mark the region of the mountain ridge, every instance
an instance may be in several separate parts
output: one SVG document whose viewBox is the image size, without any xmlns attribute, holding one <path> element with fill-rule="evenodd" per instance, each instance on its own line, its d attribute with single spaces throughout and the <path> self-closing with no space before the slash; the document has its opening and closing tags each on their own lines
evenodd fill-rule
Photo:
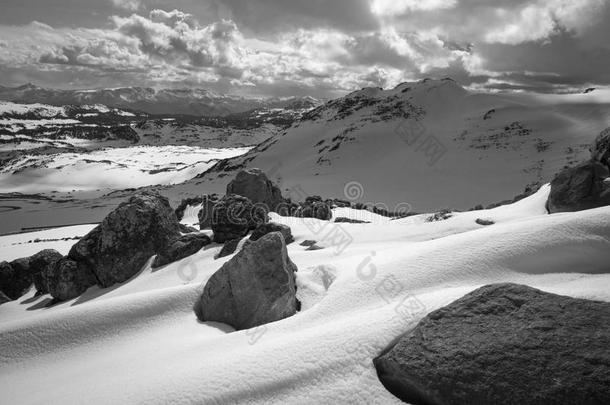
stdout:
<svg viewBox="0 0 610 405">
<path fill-rule="evenodd" d="M 29 104 L 36 103 L 47 104 L 57 106 L 91 104 L 103 104 L 113 108 L 123 108 L 139 111 L 150 114 L 177 114 L 207 116 L 224 116 L 256 109 L 269 108 L 298 109 L 312 108 L 320 104 L 319 100 L 309 96 L 278 97 L 264 98 L 220 94 L 206 89 L 195 88 L 169 89 L 156 89 L 149 87 L 125 87 L 94 89 L 67 90 L 44 88 L 29 83 L 18 87 L 0 86 L 0 100 Z"/>
</svg>

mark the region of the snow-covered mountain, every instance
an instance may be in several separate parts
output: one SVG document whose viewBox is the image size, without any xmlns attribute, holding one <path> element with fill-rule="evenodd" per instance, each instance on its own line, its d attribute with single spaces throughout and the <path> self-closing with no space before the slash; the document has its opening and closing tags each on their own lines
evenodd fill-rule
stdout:
<svg viewBox="0 0 610 405">
<path fill-rule="evenodd" d="M 222 187 L 235 171 L 245 167 L 261 168 L 282 184 L 283 191 L 299 186 L 307 195 L 317 194 L 329 197 L 340 197 L 345 185 L 355 186 L 346 196 L 358 201 L 394 205 L 407 202 L 416 211 L 450 208 L 467 209 L 479 204 L 486 204 L 508 199 L 522 192 L 527 185 L 546 183 L 561 168 L 581 160 L 587 153 L 588 145 L 599 132 L 610 125 L 610 103 L 599 101 L 599 93 L 567 95 L 493 94 L 468 91 L 449 78 L 401 84 L 393 89 L 366 88 L 325 104 L 305 114 L 302 119 L 245 155 L 220 164 L 194 181 L 200 187 Z"/>
<path fill-rule="evenodd" d="M 41 103 L 59 106 L 64 105 L 103 104 L 111 107 L 132 109 L 152 114 L 179 114 L 205 116 L 221 116 L 263 108 L 303 109 L 316 107 L 321 102 L 311 97 L 255 98 L 219 94 L 205 89 L 157 89 L 141 87 L 127 87 L 103 89 L 79 90 L 64 90 L 43 88 L 30 84 L 17 87 L 0 87 L 0 100 L 4 100 L 22 103 Z"/>
</svg>

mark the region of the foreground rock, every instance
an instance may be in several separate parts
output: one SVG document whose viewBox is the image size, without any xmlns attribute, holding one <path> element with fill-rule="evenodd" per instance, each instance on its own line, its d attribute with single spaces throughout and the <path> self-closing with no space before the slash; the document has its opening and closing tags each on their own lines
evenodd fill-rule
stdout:
<svg viewBox="0 0 610 405">
<path fill-rule="evenodd" d="M 55 263 L 46 275 L 46 281 L 50 294 L 56 299 L 60 301 L 70 300 L 77 297 L 86 291 L 90 287 L 95 285 L 97 281 L 92 271 L 84 263 L 75 261 L 68 258 L 63 258 Z"/>
<path fill-rule="evenodd" d="M 64 256 L 57 251 L 52 249 L 45 249 L 26 259 L 28 263 L 29 269 L 32 275 L 34 284 L 37 290 L 37 294 L 44 294 L 49 293 L 47 278 L 48 273 L 59 260 Z"/>
<path fill-rule="evenodd" d="M 547 203 L 548 213 L 569 212 L 591 209 L 603 206 L 610 205 L 610 183 L 605 181 L 610 175 L 608 168 L 600 163 L 595 161 L 589 161 L 578 165 L 574 167 L 565 169 L 558 174 L 551 182 L 551 189 Z"/>
<path fill-rule="evenodd" d="M 289 226 L 273 222 L 268 222 L 270 223 L 262 224 L 255 229 L 250 236 L 250 240 L 254 241 L 258 240 L 263 237 L 263 236 L 272 232 L 281 232 L 287 245 L 295 240 L 294 239 L 291 232 L 291 228 Z"/>
<path fill-rule="evenodd" d="M 255 204 L 263 204 L 267 209 L 267 211 L 277 211 L 278 207 L 284 200 L 281 194 L 281 190 L 272 182 L 262 170 L 253 167 L 253 169 L 243 170 L 238 173 L 235 179 L 228 184 L 226 194 L 237 194 L 248 198 Z"/>
<path fill-rule="evenodd" d="M 94 229 L 73 246 L 68 255 L 70 259 L 83 263 L 94 273 L 101 287 L 107 287 L 127 280 L 137 273 L 151 256 L 165 248 L 170 242 L 180 236 L 180 228 L 175 214 L 166 198 L 154 193 L 142 193 L 132 197 L 126 202 L 122 203 L 104 219 L 100 225 Z"/>
<path fill-rule="evenodd" d="M 238 330 L 246 329 L 286 318 L 296 313 L 297 309 L 295 278 L 296 267 L 288 257 L 284 238 L 280 232 L 274 232 L 264 236 L 260 239 L 247 245 L 225 264 L 208 280 L 198 305 L 198 315 L 200 320 L 226 323 Z"/>
<path fill-rule="evenodd" d="M 610 304 L 549 294 L 526 286 L 511 284 L 498 284 L 483 287 L 428 315 L 413 330 L 402 336 L 394 346 L 374 360 L 379 378 L 387 389 L 404 401 L 414 404 L 602 404 L 610 398 L 610 364 L 608 354 L 610 343 Z"/>
<path fill-rule="evenodd" d="M 180 237 L 159 251 L 151 267 L 157 268 L 195 254 L 205 246 L 209 245 L 211 243 L 211 239 L 207 235 L 200 233 L 190 233 Z"/>
<path fill-rule="evenodd" d="M 17 299 L 27 292 L 32 284 L 32 279 L 30 274 L 21 272 L 12 267 L 10 263 L 5 261 L 0 263 L 0 291 L 2 292 L 11 300 Z"/>
<path fill-rule="evenodd" d="M 212 228 L 214 235 L 214 242 L 219 243 L 234 239 L 239 239 L 245 236 L 249 231 L 254 229 L 261 224 L 268 222 L 268 211 L 263 207 L 257 207 L 246 197 L 231 194 L 226 196 L 215 205 L 212 223 Z"/>
</svg>

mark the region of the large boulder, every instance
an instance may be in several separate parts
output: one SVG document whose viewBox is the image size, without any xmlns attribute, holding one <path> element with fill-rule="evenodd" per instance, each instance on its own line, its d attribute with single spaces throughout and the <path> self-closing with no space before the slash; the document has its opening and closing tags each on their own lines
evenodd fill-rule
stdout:
<svg viewBox="0 0 610 405">
<path fill-rule="evenodd" d="M 291 228 L 289 226 L 273 222 L 268 222 L 270 223 L 261 224 L 254 230 L 250 236 L 250 241 L 255 241 L 259 239 L 265 235 L 274 232 L 281 232 L 287 245 L 295 240 L 294 239 L 291 232 Z"/>
<path fill-rule="evenodd" d="M 226 323 L 238 330 L 246 329 L 286 318 L 296 313 L 298 306 L 296 296 L 295 273 L 297 269 L 288 256 L 284 239 L 280 232 L 274 232 L 266 235 L 257 241 L 248 244 L 226 263 L 208 280 L 198 305 L 198 315 L 202 321 L 212 321 Z"/>
<path fill-rule="evenodd" d="M 607 128 L 598 135 L 592 144 L 590 148 L 592 160 L 600 163 L 609 168 L 610 168 L 610 127 Z"/>
<path fill-rule="evenodd" d="M 268 212 L 265 207 L 255 206 L 247 197 L 231 194 L 226 196 L 215 205 L 212 222 L 212 228 L 214 235 L 214 242 L 221 243 L 233 239 L 239 239 L 246 235 L 248 231 L 254 229 L 261 224 L 268 222 Z"/>
<path fill-rule="evenodd" d="M 180 237 L 158 252 L 156 257 L 151 267 L 157 268 L 195 254 L 205 246 L 210 244 L 212 242 L 209 236 L 202 233 L 190 233 Z"/>
<path fill-rule="evenodd" d="M 610 183 L 606 180 L 610 175 L 609 168 L 596 161 L 589 161 L 570 168 L 564 169 L 551 181 L 551 189 L 547 203 L 548 213 L 567 212 L 584 210 L 610 205 Z"/>
<path fill-rule="evenodd" d="M 32 278 L 30 274 L 19 271 L 12 267 L 10 263 L 5 261 L 0 263 L 0 289 L 9 299 L 14 300 L 20 297 L 28 291 L 32 284 Z"/>
<path fill-rule="evenodd" d="M 227 185 L 226 193 L 240 195 L 249 198 L 255 204 L 263 204 L 267 207 L 267 211 L 276 211 L 278 207 L 284 200 L 282 196 L 281 191 L 273 182 L 269 180 L 266 174 L 261 170 L 257 168 L 242 170 L 237 174 L 236 178 Z"/>
<path fill-rule="evenodd" d="M 126 202 L 122 203 L 104 219 L 100 225 L 94 229 L 73 246 L 69 253 L 69 258 L 87 265 L 94 273 L 101 287 L 108 287 L 116 283 L 124 282 L 137 273 L 151 256 L 165 248 L 170 242 L 180 236 L 180 230 L 176 216 L 167 199 L 157 194 L 145 192 L 133 196 Z"/>
<path fill-rule="evenodd" d="M 33 278 L 34 284 L 37 290 L 37 294 L 45 294 L 49 292 L 46 279 L 48 272 L 52 269 L 56 262 L 63 258 L 63 255 L 57 251 L 52 249 L 45 249 L 28 258 L 20 260 L 27 260 L 28 266 Z"/>
<path fill-rule="evenodd" d="M 79 296 L 90 287 L 95 285 L 97 281 L 91 269 L 85 263 L 76 261 L 68 258 L 62 258 L 54 264 L 46 274 L 46 281 L 50 294 L 56 299 L 60 301 L 70 300 Z"/>
<path fill-rule="evenodd" d="M 386 388 L 403 401 L 416 405 L 423 404 L 605 404 L 610 396 L 610 303 L 571 298 L 547 293 L 526 286 L 511 284 L 498 284 L 483 287 L 428 315 L 413 329 L 398 339 L 396 343 L 374 360 L 379 378 Z"/>
</svg>

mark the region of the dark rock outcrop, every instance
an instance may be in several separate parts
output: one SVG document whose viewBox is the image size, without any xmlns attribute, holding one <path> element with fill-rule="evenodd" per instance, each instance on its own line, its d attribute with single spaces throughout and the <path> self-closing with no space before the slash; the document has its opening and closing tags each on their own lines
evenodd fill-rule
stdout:
<svg viewBox="0 0 610 405">
<path fill-rule="evenodd" d="M 330 205 L 317 196 L 307 197 L 305 202 L 300 204 L 301 205 L 295 214 L 296 217 L 305 218 L 316 218 L 322 220 L 330 220 L 332 217 L 332 213 Z"/>
<path fill-rule="evenodd" d="M 179 226 L 180 232 L 185 234 L 198 232 L 198 230 L 196 228 L 185 225 L 186 224 L 179 223 Z"/>
<path fill-rule="evenodd" d="M 251 241 L 255 241 L 259 239 L 265 235 L 274 232 L 281 232 L 287 245 L 295 240 L 294 239 L 291 232 L 291 228 L 289 226 L 273 222 L 268 223 L 259 225 L 252 233 L 249 238 Z"/>
<path fill-rule="evenodd" d="M 477 218 L 475 222 L 480 225 L 484 226 L 488 226 L 496 224 L 495 223 L 494 221 L 487 219 Z"/>
<path fill-rule="evenodd" d="M 32 278 L 30 274 L 21 272 L 12 267 L 8 262 L 5 261 L 0 263 L 0 289 L 9 299 L 13 300 L 17 299 L 27 292 L 32 284 Z"/>
<path fill-rule="evenodd" d="M 198 315 L 202 321 L 212 321 L 226 323 L 238 330 L 250 328 L 289 317 L 296 313 L 298 306 L 294 273 L 297 269 L 288 256 L 284 239 L 280 232 L 274 232 L 264 236 L 260 239 L 247 245 L 225 264 L 208 280 L 198 305 Z"/>
<path fill-rule="evenodd" d="M 1 290 L 0 292 L 0 305 L 11 301 L 11 299 L 5 295 Z"/>
<path fill-rule="evenodd" d="M 159 251 L 152 265 L 155 268 L 180 260 L 197 252 L 205 246 L 210 244 L 211 240 L 207 235 L 200 233 L 190 233 L 180 237 L 172 242 L 166 247 Z"/>
<path fill-rule="evenodd" d="M 584 210 L 610 205 L 610 183 L 605 181 L 610 175 L 609 168 L 600 163 L 595 161 L 589 161 L 578 165 L 574 167 L 565 169 L 555 176 L 551 183 L 551 189 L 547 203 L 548 213 L 568 212 Z"/>
<path fill-rule="evenodd" d="M 598 162 L 610 169 L 610 128 L 607 128 L 599 134 L 594 141 L 590 147 L 591 157 L 593 161 Z"/>
<path fill-rule="evenodd" d="M 216 257 L 216 259 L 222 258 L 230 255 L 234 253 L 235 253 L 241 239 L 232 239 L 225 242 L 222 248 Z"/>
<path fill-rule="evenodd" d="M 253 204 L 263 204 L 267 209 L 267 211 L 277 211 L 278 206 L 284 202 L 281 191 L 273 182 L 269 180 L 266 174 L 261 170 L 253 167 L 252 169 L 242 170 L 235 176 L 237 177 L 227 185 L 226 194 L 236 194 L 246 197 L 251 200 Z"/>
<path fill-rule="evenodd" d="M 215 205 L 212 223 L 212 228 L 214 235 L 214 242 L 223 243 L 228 240 L 235 239 L 239 239 L 245 236 L 249 231 L 254 229 L 261 224 L 268 222 L 268 212 L 263 207 L 254 205 L 247 197 L 232 194 L 226 196 Z"/>
<path fill-rule="evenodd" d="M 214 210 L 216 205 L 219 201 L 219 197 L 215 194 L 205 195 L 200 198 L 200 202 L 196 205 L 201 204 L 202 206 L 198 213 L 198 218 L 200 230 L 207 229 L 211 228 L 214 216 Z"/>
<path fill-rule="evenodd" d="M 370 221 L 368 221 L 353 219 L 345 217 L 339 217 L 334 220 L 335 223 L 346 223 L 361 224 L 370 223 Z"/>
<path fill-rule="evenodd" d="M 172 241 L 180 236 L 180 229 L 175 214 L 166 198 L 154 193 L 145 192 L 135 195 L 126 202 L 122 203 L 104 219 L 100 225 L 94 229 L 73 246 L 69 253 L 69 258 L 86 265 L 95 275 L 101 287 L 107 287 L 127 280 L 137 273 L 151 256 L 163 249 Z"/>
<path fill-rule="evenodd" d="M 29 269 L 32 275 L 34 284 L 37 290 L 37 294 L 45 294 L 49 292 L 46 279 L 48 272 L 52 269 L 56 262 L 63 258 L 63 255 L 57 251 L 52 249 L 45 249 L 26 259 L 28 261 Z"/>
<path fill-rule="evenodd" d="M 70 300 L 79 296 L 90 287 L 95 285 L 97 281 L 92 271 L 82 262 L 78 262 L 68 258 L 63 258 L 55 263 L 46 274 L 46 281 L 50 294 L 56 299 L 60 301 Z"/>
<path fill-rule="evenodd" d="M 547 293 L 526 286 L 511 284 L 497 284 L 483 287 L 428 315 L 411 331 L 399 338 L 397 342 L 374 360 L 379 378 L 388 390 L 404 401 L 415 404 L 605 404 L 610 396 L 610 363 L 607 358 L 610 345 L 610 303 L 576 299 Z"/>
</svg>

